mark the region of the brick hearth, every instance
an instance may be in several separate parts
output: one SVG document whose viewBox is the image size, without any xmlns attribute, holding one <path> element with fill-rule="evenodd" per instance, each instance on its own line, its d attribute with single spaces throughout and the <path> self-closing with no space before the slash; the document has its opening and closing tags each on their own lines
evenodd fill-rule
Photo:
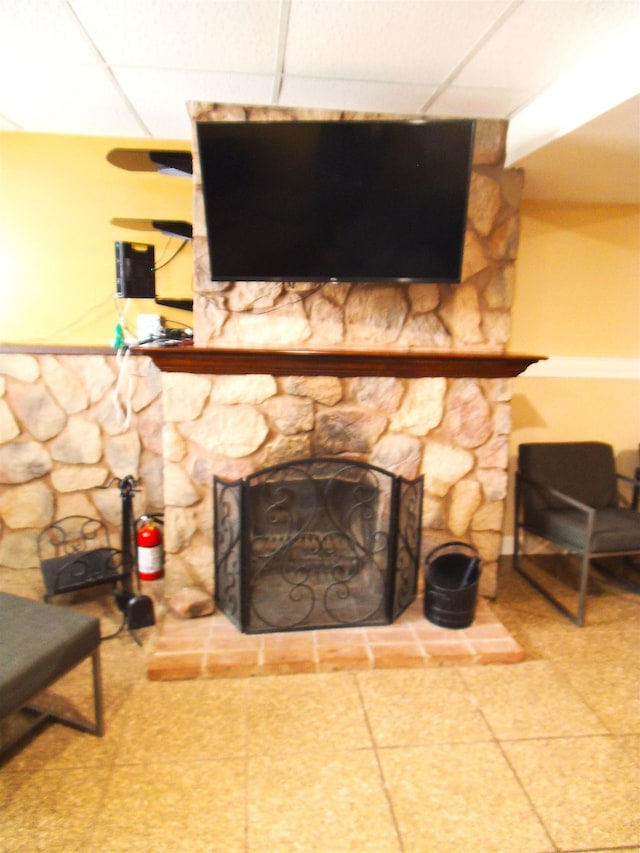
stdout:
<svg viewBox="0 0 640 853">
<path fill-rule="evenodd" d="M 190 621 L 167 614 L 158 633 L 155 651 L 149 660 L 148 673 L 150 680 L 174 680 L 377 669 L 414 668 L 459 664 L 515 663 L 524 660 L 524 651 L 492 612 L 490 604 L 484 599 L 479 599 L 474 624 L 464 630 L 451 630 L 438 627 L 425 619 L 422 612 L 422 601 L 420 597 L 392 626 L 320 630 L 254 635 L 241 634 L 222 613 Z"/>
</svg>

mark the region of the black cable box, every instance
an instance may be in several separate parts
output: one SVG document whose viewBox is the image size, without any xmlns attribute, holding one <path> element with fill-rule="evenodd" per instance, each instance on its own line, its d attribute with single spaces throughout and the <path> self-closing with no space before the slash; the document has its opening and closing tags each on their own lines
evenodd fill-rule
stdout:
<svg viewBox="0 0 640 853">
<path fill-rule="evenodd" d="M 116 263 L 116 296 L 124 298 L 155 299 L 155 269 L 154 246 L 147 244 L 119 241 L 115 243 Z"/>
</svg>

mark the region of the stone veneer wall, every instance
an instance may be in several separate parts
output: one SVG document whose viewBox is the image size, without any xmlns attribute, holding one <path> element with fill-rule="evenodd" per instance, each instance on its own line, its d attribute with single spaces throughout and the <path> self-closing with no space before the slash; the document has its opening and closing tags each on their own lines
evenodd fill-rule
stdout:
<svg viewBox="0 0 640 853">
<path fill-rule="evenodd" d="M 120 366 L 114 356 L 4 353 L 0 355 L 0 567 L 9 573 L 9 581 L 0 588 L 38 594 L 38 580 L 25 570 L 38 568 L 37 537 L 41 530 L 54 519 L 77 513 L 103 519 L 111 530 L 113 545 L 119 547 L 121 506 L 118 486 L 102 489 L 111 479 L 134 475 L 142 490 L 134 499 L 135 514 L 163 509 L 162 399 L 160 374 L 147 357 L 128 357 L 119 383 Z M 131 392 L 131 416 L 128 424 L 125 419 L 125 404 Z"/>
<path fill-rule="evenodd" d="M 343 455 L 362 459 L 408 477 L 425 474 L 423 558 L 430 546 L 454 537 L 475 543 L 486 561 L 481 591 L 494 596 L 506 490 L 511 380 L 296 377 L 273 378 L 264 363 L 249 377 L 160 374 L 146 357 L 130 357 L 118 393 L 120 405 L 113 403 L 120 369 L 115 356 L 0 353 L 0 567 L 15 573 L 11 589 L 18 590 L 17 574 L 37 567 L 36 535 L 52 518 L 78 513 L 104 517 L 118 539 L 120 504 L 118 488 L 100 489 L 111 479 L 131 474 L 140 481 L 142 493 L 136 497 L 135 513 L 165 509 L 168 593 L 187 583 L 213 589 L 211 475 L 237 477 L 278 461 L 314 454 Z M 417 348 L 503 352 L 508 339 L 518 236 L 522 173 L 502 169 L 506 128 L 503 122 L 478 122 L 462 284 L 455 286 L 421 285 L 342 285 L 210 283 L 205 230 L 196 159 L 194 206 L 195 332 L 198 346 L 323 347 L 393 349 Z M 355 120 L 364 116 L 192 105 L 193 116 L 207 120 L 320 117 Z M 122 403 L 131 377 L 132 418 L 128 426 L 122 422 Z"/>
<path fill-rule="evenodd" d="M 357 457 L 407 477 L 425 474 L 424 551 L 447 539 L 472 541 L 485 559 L 482 593 L 494 596 L 507 482 L 508 444 L 511 414 L 511 381 L 437 378 L 405 380 L 390 378 L 270 377 L 267 357 L 250 377 L 167 374 L 163 377 L 167 570 L 167 589 L 190 583 L 212 588 L 212 474 L 235 478 L 283 460 L 319 454 Z M 461 285 L 381 284 L 237 283 L 210 281 L 198 158 L 194 157 L 194 239 L 195 341 L 198 346 L 316 347 L 489 351 L 503 353 L 508 342 L 523 173 L 504 169 L 505 122 L 478 121 Z M 380 116 L 193 104 L 190 109 L 194 121 L 326 118 L 347 121 Z"/>
</svg>

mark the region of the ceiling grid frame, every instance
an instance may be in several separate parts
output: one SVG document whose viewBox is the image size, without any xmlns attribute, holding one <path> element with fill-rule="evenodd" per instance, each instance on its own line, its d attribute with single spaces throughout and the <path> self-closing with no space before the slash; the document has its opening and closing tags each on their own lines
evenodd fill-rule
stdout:
<svg viewBox="0 0 640 853">
<path fill-rule="evenodd" d="M 561 85 L 580 63 L 618 41 L 640 42 L 640 0 L 339 0 L 171 0 L 137 0 L 133 6 L 128 0 L 3 0 L 3 27 L 0 33 L 0 73 L 6 84 L 0 90 L 0 133 L 13 131 L 166 140 L 190 145 L 191 131 L 186 104 L 189 100 L 432 117 L 498 118 L 511 122 L 510 133 L 528 133 L 535 147 L 508 163 L 526 169 L 525 197 L 640 204 L 640 82 L 608 80 L 599 113 L 570 130 L 550 122 L 547 137 L 523 127 L 553 87 Z M 570 151 L 589 152 L 589 166 L 572 177 L 562 164 L 580 162 Z M 552 33 L 544 67 L 533 67 L 537 41 Z M 612 179 L 591 187 L 589 172 L 607 174 L 614 163 Z M 627 84 L 625 104 L 615 94 L 621 83 Z M 510 79 L 507 68 L 517 69 L 517 82 Z M 325 71 L 313 77 L 314 67 Z"/>
</svg>

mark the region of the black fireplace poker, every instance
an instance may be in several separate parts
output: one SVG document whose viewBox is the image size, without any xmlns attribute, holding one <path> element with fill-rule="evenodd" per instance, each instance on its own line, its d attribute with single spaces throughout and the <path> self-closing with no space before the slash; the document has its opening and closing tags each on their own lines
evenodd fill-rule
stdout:
<svg viewBox="0 0 640 853">
<path fill-rule="evenodd" d="M 137 564 L 136 555 L 133 546 L 133 531 L 134 527 L 133 510 L 133 496 L 136 490 L 136 483 L 134 477 L 129 475 L 118 481 L 118 486 L 120 490 L 122 508 L 121 513 L 121 551 L 130 558 L 133 572 L 137 573 Z M 133 584 L 131 574 L 129 574 L 123 586 L 129 594 L 133 594 Z"/>
<path fill-rule="evenodd" d="M 129 633 L 137 643 L 142 645 L 134 633 L 134 630 L 155 625 L 154 603 L 150 597 L 142 594 L 139 577 L 135 544 L 135 522 L 133 514 L 133 496 L 136 490 L 136 482 L 130 474 L 117 482 L 120 489 L 122 508 L 121 551 L 129 557 L 133 572 L 126 576 L 122 589 L 116 592 L 116 603 L 123 614 Z M 137 581 L 137 592 L 134 592 L 132 575 L 135 574 Z"/>
</svg>

